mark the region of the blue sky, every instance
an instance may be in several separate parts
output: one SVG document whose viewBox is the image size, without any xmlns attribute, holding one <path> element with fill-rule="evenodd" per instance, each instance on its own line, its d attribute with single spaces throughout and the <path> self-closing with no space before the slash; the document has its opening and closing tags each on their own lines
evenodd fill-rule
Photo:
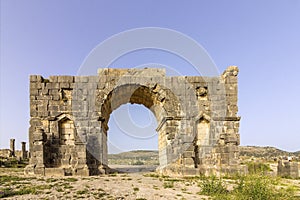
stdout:
<svg viewBox="0 0 300 200">
<path fill-rule="evenodd" d="M 63 1 L 53 0 L 46 1 L 34 0 L 1 0 L 0 81 L 0 148 L 7 148 L 9 144 L 9 138 L 15 138 L 19 148 L 20 141 L 28 141 L 29 114 L 29 74 L 40 74 L 46 77 L 50 75 L 76 75 L 86 56 L 101 42 L 113 35 L 133 28 L 152 27 L 160 27 L 176 30 L 192 38 L 204 47 L 214 61 L 221 73 L 230 65 L 236 65 L 240 68 L 239 79 L 239 115 L 242 116 L 240 131 L 242 145 L 268 145 L 291 151 L 300 150 L 299 140 L 300 130 L 299 126 L 300 96 L 300 1 L 294 0 L 284 0 L 207 1 L 174 1 L 90 1 L 67 0 Z M 182 74 L 191 74 L 190 67 L 185 61 L 173 55 L 164 52 L 152 50 L 138 51 L 124 56 L 113 63 L 111 67 L 133 67 L 146 63 L 160 63 L 167 66 L 171 66 Z M 157 141 L 154 136 L 141 142 L 126 138 L 111 120 L 111 139 L 117 146 L 122 145 L 118 142 L 128 140 L 131 145 L 119 147 L 124 150 L 143 147 L 151 149 L 156 147 Z M 129 109 L 133 120 L 142 127 L 151 123 L 153 116 L 138 106 Z"/>
</svg>

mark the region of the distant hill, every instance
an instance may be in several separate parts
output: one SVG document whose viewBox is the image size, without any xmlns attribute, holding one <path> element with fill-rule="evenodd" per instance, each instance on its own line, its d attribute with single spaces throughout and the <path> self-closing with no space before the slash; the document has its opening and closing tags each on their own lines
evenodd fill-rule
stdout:
<svg viewBox="0 0 300 200">
<path fill-rule="evenodd" d="M 159 165 L 158 156 L 158 151 L 146 150 L 136 150 L 134 151 L 124 152 L 117 154 L 109 154 L 108 157 L 109 164 L 114 164 L 133 165 Z"/>
<path fill-rule="evenodd" d="M 130 165 L 159 165 L 158 156 L 158 151 L 146 150 L 138 150 L 134 151 L 124 152 L 117 154 L 109 154 L 108 156 L 109 164 L 113 164 L 119 165 L 117 164 Z M 270 147 L 248 146 L 241 146 L 239 147 L 240 151 L 240 156 L 244 156 L 262 158 L 271 158 L 283 156 L 294 156 L 300 158 L 300 151 L 294 152 L 289 152 L 278 149 L 274 147 Z"/>
<path fill-rule="evenodd" d="M 294 152 L 290 152 L 284 151 L 274 147 L 268 147 L 270 146 L 265 147 L 253 146 L 241 146 L 239 147 L 240 151 L 240 156 L 259 157 L 263 157 L 268 158 L 272 157 L 289 156 L 293 156 L 300 157 L 300 151 Z"/>
</svg>

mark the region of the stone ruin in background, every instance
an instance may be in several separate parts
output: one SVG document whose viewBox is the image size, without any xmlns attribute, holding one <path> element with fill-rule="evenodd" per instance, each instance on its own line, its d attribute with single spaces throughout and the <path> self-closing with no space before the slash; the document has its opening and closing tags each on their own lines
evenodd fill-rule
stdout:
<svg viewBox="0 0 300 200">
<path fill-rule="evenodd" d="M 30 75 L 30 123 L 29 134 L 30 160 L 29 164 L 25 169 L 25 174 L 56 175 L 97 175 L 109 172 L 107 142 L 108 123 L 111 112 L 123 104 L 129 103 L 142 104 L 153 112 L 157 121 L 159 164 L 157 171 L 164 174 L 185 175 L 244 173 L 248 170 L 240 165 L 238 147 L 240 143 L 239 130 L 240 118 L 237 114 L 238 68 L 230 65 L 219 77 L 183 76 L 167 77 L 164 69 L 151 68 L 139 69 L 98 69 L 98 76 L 50 76 L 48 80 L 38 75 Z"/>
<path fill-rule="evenodd" d="M 17 158 L 17 160 L 24 160 L 28 159 L 28 151 L 26 149 L 26 142 L 21 142 L 21 150 L 16 150 L 15 147 L 15 139 L 10 139 L 10 149 L 0 149 L 0 158 L 8 159 L 11 158 Z"/>
<path fill-rule="evenodd" d="M 288 159 L 280 159 L 279 161 L 278 159 L 277 171 L 277 175 L 282 177 L 289 178 L 298 178 L 299 176 L 299 167 L 298 162 L 292 162 L 292 160 Z"/>
</svg>

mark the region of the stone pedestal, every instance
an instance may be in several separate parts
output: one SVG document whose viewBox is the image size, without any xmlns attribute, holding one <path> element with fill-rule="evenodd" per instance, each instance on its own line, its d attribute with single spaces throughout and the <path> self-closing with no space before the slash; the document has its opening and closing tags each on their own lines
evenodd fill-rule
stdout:
<svg viewBox="0 0 300 200">
<path fill-rule="evenodd" d="M 14 157 L 15 157 L 15 139 L 10 139 L 10 146 L 11 156 Z"/>
<path fill-rule="evenodd" d="M 29 164 L 25 169 L 25 174 L 34 174 L 45 175 L 45 160 L 44 162 L 45 154 L 46 152 L 44 151 L 45 147 L 45 143 L 47 139 L 47 138 L 43 129 L 41 128 L 37 128 L 33 135 L 33 143 L 31 151 L 31 157 L 29 163 Z"/>
<path fill-rule="evenodd" d="M 27 159 L 26 143 L 27 142 L 21 142 L 22 147 L 21 152 L 21 159 Z"/>
</svg>

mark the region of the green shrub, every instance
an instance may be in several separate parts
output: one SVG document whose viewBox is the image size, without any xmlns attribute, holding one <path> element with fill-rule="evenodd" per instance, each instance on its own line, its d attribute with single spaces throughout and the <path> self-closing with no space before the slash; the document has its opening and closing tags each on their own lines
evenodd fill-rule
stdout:
<svg viewBox="0 0 300 200">
<path fill-rule="evenodd" d="M 161 176 L 159 174 L 155 173 L 150 173 L 146 174 L 143 174 L 144 177 L 149 177 L 158 178 Z"/>
<path fill-rule="evenodd" d="M 272 178 L 264 176 L 254 175 L 248 175 L 250 176 L 245 176 L 239 177 L 241 178 L 236 181 L 237 185 L 233 191 L 238 200 L 240 198 L 247 200 L 270 200 L 293 199 L 294 197 L 294 191 L 290 189 L 281 189 L 279 190 L 274 186 Z"/>
<path fill-rule="evenodd" d="M 174 182 L 172 181 L 166 181 L 163 183 L 163 187 L 166 188 L 173 188 L 174 186 Z"/>
<path fill-rule="evenodd" d="M 131 165 L 142 165 L 146 164 L 142 161 L 139 160 L 135 162 Z"/>
<path fill-rule="evenodd" d="M 75 182 L 79 180 L 76 178 L 67 178 L 63 180 L 66 180 L 64 181 L 71 182 Z"/>
<path fill-rule="evenodd" d="M 201 188 L 200 194 L 212 196 L 221 195 L 219 194 L 224 194 L 228 193 L 228 192 L 225 185 L 224 184 L 221 179 L 219 179 L 214 176 L 206 178 L 205 178 L 199 183 L 199 187 Z"/>
<path fill-rule="evenodd" d="M 78 195 L 87 194 L 88 192 L 88 190 L 84 189 L 85 190 L 80 190 L 75 193 Z"/>
<path fill-rule="evenodd" d="M 58 181 L 58 179 L 52 178 L 48 178 L 47 180 L 46 178 L 46 183 L 50 183 Z"/>
<path fill-rule="evenodd" d="M 26 168 L 24 167 L 28 164 L 28 160 L 18 160 L 15 158 L 10 158 L 7 160 L 1 160 L 0 165 L 0 166 L 4 166 L 6 168 Z"/>
<path fill-rule="evenodd" d="M 14 182 L 26 180 L 26 178 L 19 177 L 15 176 L 3 175 L 5 176 L 0 176 L 0 181 L 1 183 L 8 182 Z"/>
<path fill-rule="evenodd" d="M 0 191 L 0 198 L 8 197 L 18 195 L 33 194 L 38 194 L 38 192 L 34 187 L 32 188 L 24 188 L 17 190 L 13 190 L 9 188 L 3 189 L 5 190 Z"/>
</svg>

